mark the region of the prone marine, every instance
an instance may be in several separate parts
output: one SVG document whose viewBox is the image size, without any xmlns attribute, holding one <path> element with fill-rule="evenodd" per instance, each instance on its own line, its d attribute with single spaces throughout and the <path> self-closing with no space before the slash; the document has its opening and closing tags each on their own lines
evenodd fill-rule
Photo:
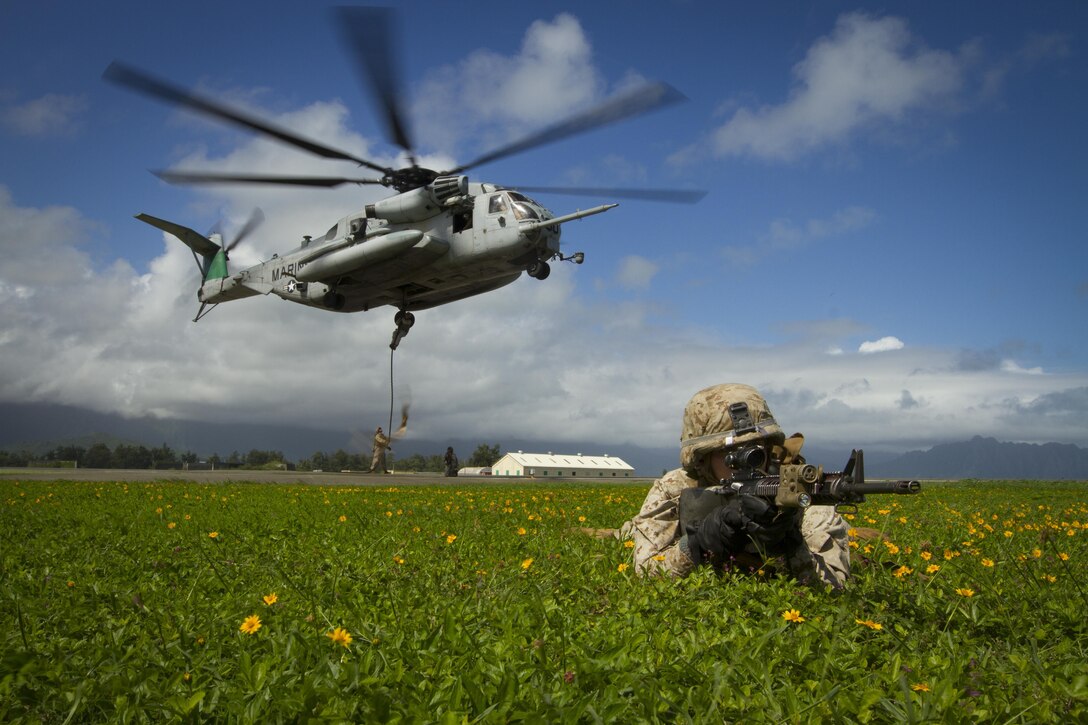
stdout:
<svg viewBox="0 0 1088 725">
<path fill-rule="evenodd" d="M 640 575 L 657 574 L 684 577 L 703 564 L 719 569 L 755 568 L 772 559 L 783 560 L 790 574 L 800 582 L 843 589 L 850 574 L 848 527 L 833 505 L 783 507 L 766 498 L 752 495 L 729 496 L 722 505 L 707 506 L 684 490 L 716 486 L 744 467 L 757 467 L 771 475 L 783 467 L 805 462 L 800 452 L 804 439 L 799 433 L 787 438 L 761 394 L 751 386 L 733 383 L 711 386 L 693 395 L 683 413 L 680 456 L 681 466 L 655 481 L 638 514 L 622 526 L 618 537 L 634 541 L 634 567 Z"/>
</svg>

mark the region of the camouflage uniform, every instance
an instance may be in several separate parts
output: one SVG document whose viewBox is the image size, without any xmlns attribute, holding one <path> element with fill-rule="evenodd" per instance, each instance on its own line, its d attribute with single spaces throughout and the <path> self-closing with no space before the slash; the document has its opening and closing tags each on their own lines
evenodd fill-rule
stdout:
<svg viewBox="0 0 1088 725">
<path fill-rule="evenodd" d="M 379 469 L 384 473 L 389 473 L 386 465 L 385 450 L 390 447 L 390 439 L 384 435 L 381 427 L 378 427 L 375 432 L 373 440 L 373 451 L 372 462 L 369 471 L 372 473 Z"/>
<path fill-rule="evenodd" d="M 639 574 L 662 573 L 677 577 L 687 576 L 697 565 L 680 546 L 679 501 L 683 489 L 700 485 L 713 485 L 717 483 L 709 469 L 705 456 L 712 451 L 756 441 L 772 447 L 779 457 L 798 460 L 802 438 L 794 435 L 788 442 L 763 399 L 755 389 L 745 385 L 727 384 L 705 389 L 693 396 L 684 413 L 681 453 L 681 468 L 668 473 L 654 483 L 638 515 L 624 524 L 620 531 L 620 538 L 630 538 L 634 543 L 634 564 Z M 831 506 L 810 506 L 798 519 L 804 546 L 789 551 L 785 560 L 791 573 L 802 581 L 817 580 L 837 588 L 843 587 L 849 574 L 849 555 L 847 525 Z M 756 430 L 739 435 L 733 434 L 733 422 L 728 412 L 729 404 L 746 402 Z"/>
</svg>

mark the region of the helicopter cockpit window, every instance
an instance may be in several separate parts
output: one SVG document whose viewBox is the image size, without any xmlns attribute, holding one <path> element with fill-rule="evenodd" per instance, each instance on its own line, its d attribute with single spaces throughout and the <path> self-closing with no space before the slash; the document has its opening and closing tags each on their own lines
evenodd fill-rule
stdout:
<svg viewBox="0 0 1088 725">
<path fill-rule="evenodd" d="M 499 213 L 507 210 L 506 202 L 504 196 L 501 194 L 495 194 L 490 198 L 489 205 L 489 213 Z"/>
<path fill-rule="evenodd" d="M 334 224 L 328 231 L 325 236 L 326 241 L 334 239 L 336 235 L 338 227 L 338 224 Z"/>
<path fill-rule="evenodd" d="M 516 192 L 509 192 L 514 210 L 515 217 L 519 220 L 535 220 L 540 218 L 537 212 L 533 207 L 531 200 L 524 196 Z"/>
</svg>

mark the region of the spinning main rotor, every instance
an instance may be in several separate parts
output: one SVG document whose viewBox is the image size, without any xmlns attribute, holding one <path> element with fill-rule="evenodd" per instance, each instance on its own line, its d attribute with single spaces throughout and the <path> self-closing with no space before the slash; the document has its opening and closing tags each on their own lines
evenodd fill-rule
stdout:
<svg viewBox="0 0 1088 725">
<path fill-rule="evenodd" d="M 381 185 L 401 193 L 428 185 L 438 177 L 461 174 L 469 169 L 656 110 L 686 99 L 679 91 L 665 83 L 650 83 L 614 97 L 590 109 L 452 169 L 437 171 L 417 165 L 414 144 L 406 122 L 402 101 L 404 97 L 390 49 L 392 11 L 385 7 L 340 7 L 336 12 L 344 43 L 357 62 L 358 69 L 382 115 L 388 140 L 406 152 L 410 165 L 399 169 L 385 166 L 319 142 L 160 79 L 120 62 L 113 62 L 103 74 L 106 79 L 136 91 L 262 134 L 330 160 L 347 160 L 381 175 L 376 177 L 303 176 L 169 171 L 153 172 L 168 182 L 189 184 L 246 183 L 325 187 L 335 187 L 346 183 Z M 706 195 L 704 191 L 657 189 L 514 186 L 522 190 L 578 195 L 604 196 L 687 203 L 694 203 Z"/>
</svg>

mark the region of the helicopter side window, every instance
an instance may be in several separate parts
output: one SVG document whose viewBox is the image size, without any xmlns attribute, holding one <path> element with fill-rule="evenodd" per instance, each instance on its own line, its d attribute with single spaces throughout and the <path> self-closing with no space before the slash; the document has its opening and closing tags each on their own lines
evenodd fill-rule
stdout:
<svg viewBox="0 0 1088 725">
<path fill-rule="evenodd" d="M 489 213 L 493 214 L 506 211 L 507 208 L 504 196 L 500 194 L 496 194 L 491 197 L 489 203 Z"/>
<path fill-rule="evenodd" d="M 338 224 L 334 224 L 328 231 L 325 236 L 326 241 L 334 239 L 336 235 L 338 227 Z"/>
<path fill-rule="evenodd" d="M 453 226 L 453 233 L 459 233 L 472 228 L 473 224 L 471 211 L 454 214 L 452 222 Z"/>
</svg>

